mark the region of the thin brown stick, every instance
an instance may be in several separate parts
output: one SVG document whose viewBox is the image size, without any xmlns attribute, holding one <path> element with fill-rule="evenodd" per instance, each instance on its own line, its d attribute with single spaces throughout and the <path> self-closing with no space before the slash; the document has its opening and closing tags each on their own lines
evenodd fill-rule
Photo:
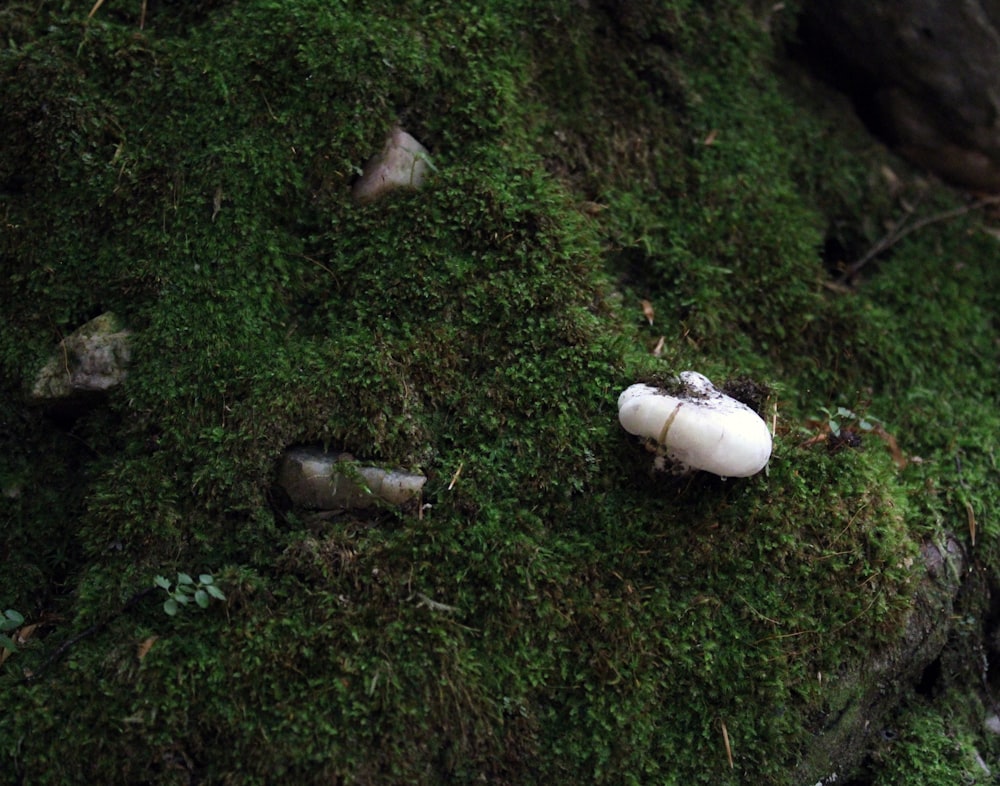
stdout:
<svg viewBox="0 0 1000 786">
<path fill-rule="evenodd" d="M 296 255 L 305 259 L 323 270 L 333 276 L 335 275 L 333 271 L 329 268 L 317 260 L 307 255 L 303 254 Z"/>
<path fill-rule="evenodd" d="M 728 762 L 730 769 L 734 769 L 734 763 L 730 741 L 727 728 L 724 720 L 720 719 L 721 730 Z"/>
<path fill-rule="evenodd" d="M 905 228 L 919 206 L 926 192 L 921 192 L 918 196 L 915 205 L 911 206 L 903 202 L 905 213 L 901 220 L 895 223 L 889 232 L 872 246 L 865 255 L 851 265 L 842 275 L 836 283 L 842 285 L 864 265 L 879 254 L 896 243 L 902 235 Z"/>
<path fill-rule="evenodd" d="M 1000 203 L 1000 194 L 981 198 L 970 204 L 931 215 L 907 225 L 905 219 L 885 236 L 876 243 L 860 258 L 849 266 L 841 276 L 837 279 L 836 284 L 843 285 L 856 274 L 863 267 L 879 254 L 893 246 L 912 233 L 929 225 L 946 221 L 988 206 Z"/>
</svg>

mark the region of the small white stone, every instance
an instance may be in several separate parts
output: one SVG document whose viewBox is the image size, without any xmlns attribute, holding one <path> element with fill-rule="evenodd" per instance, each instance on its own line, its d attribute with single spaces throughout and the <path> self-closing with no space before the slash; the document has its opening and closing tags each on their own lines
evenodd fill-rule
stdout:
<svg viewBox="0 0 1000 786">
<path fill-rule="evenodd" d="M 328 453 L 317 448 L 295 448 L 287 451 L 282 460 L 278 475 L 278 485 L 282 487 L 295 505 L 312 510 L 356 509 L 369 507 L 380 502 L 396 505 L 418 498 L 426 481 L 425 476 L 400 470 L 388 470 L 373 466 L 358 466 L 349 454 Z"/>
<path fill-rule="evenodd" d="M 361 177 L 354 185 L 352 191 L 354 199 L 360 202 L 369 202 L 393 190 L 400 189 L 416 189 L 421 186 L 431 165 L 426 148 L 412 136 L 397 126 L 390 134 L 380 152 L 368 161 Z"/>
</svg>

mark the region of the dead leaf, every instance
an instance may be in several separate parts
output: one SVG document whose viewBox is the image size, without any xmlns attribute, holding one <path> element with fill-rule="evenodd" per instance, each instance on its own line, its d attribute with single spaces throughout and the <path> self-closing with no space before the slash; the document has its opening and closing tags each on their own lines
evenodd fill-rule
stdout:
<svg viewBox="0 0 1000 786">
<path fill-rule="evenodd" d="M 907 459 L 900 448 L 894 436 L 887 432 L 881 425 L 877 425 L 873 430 L 886 444 L 897 466 L 900 470 L 905 469 L 908 463 Z"/>
<path fill-rule="evenodd" d="M 967 514 L 971 545 L 974 547 L 976 543 L 976 523 L 974 511 L 971 504 L 967 501 L 964 502 Z"/>
<path fill-rule="evenodd" d="M 882 165 L 880 168 L 880 172 L 891 194 L 896 195 L 902 190 L 902 185 L 899 177 L 888 165 Z"/>
<path fill-rule="evenodd" d="M 19 629 L 14 639 L 19 644 L 25 644 L 33 635 L 40 623 L 33 623 L 35 624 L 25 625 Z"/>
<path fill-rule="evenodd" d="M 143 660 L 159 637 L 154 635 L 147 638 L 137 646 L 137 655 L 140 662 Z"/>
<path fill-rule="evenodd" d="M 660 357 L 662 354 L 665 342 L 665 336 L 660 336 L 657 342 L 652 351 L 653 357 Z"/>
<path fill-rule="evenodd" d="M 19 628 L 11 634 L 10 639 L 17 646 L 25 644 L 32 636 L 41 623 L 34 623 L 29 625 L 25 625 Z M 0 647 L 0 666 L 11 656 L 15 651 L 4 647 Z"/>
<path fill-rule="evenodd" d="M 647 300 L 641 300 L 641 305 L 643 313 L 652 327 L 654 321 L 655 311 L 651 302 Z"/>
<path fill-rule="evenodd" d="M 216 190 L 213 197 L 213 209 L 211 217 L 211 221 L 214 222 L 221 209 L 224 196 L 223 188 L 220 185 Z"/>
<path fill-rule="evenodd" d="M 608 206 L 592 201 L 583 201 L 580 206 L 583 213 L 589 217 L 594 217 L 605 210 Z"/>
<path fill-rule="evenodd" d="M 715 142 L 717 138 L 719 133 L 718 129 L 712 129 L 703 140 L 703 144 L 707 146 L 711 145 Z"/>
</svg>

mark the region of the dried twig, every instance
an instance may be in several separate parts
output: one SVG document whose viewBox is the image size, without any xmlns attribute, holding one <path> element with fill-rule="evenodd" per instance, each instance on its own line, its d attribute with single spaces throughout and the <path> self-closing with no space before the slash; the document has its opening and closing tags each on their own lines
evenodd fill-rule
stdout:
<svg viewBox="0 0 1000 786">
<path fill-rule="evenodd" d="M 721 730 L 728 762 L 730 769 L 734 769 L 734 763 L 730 741 L 727 728 L 724 720 L 720 719 Z"/>
<path fill-rule="evenodd" d="M 155 587 L 150 586 L 138 591 L 131 596 L 121 609 L 115 612 L 105 619 L 100 621 L 66 640 L 44 661 L 37 671 L 30 673 L 26 673 L 25 677 L 21 680 L 21 684 L 29 684 L 39 679 L 46 670 L 54 663 L 61 658 L 64 653 L 83 639 L 102 631 L 114 620 L 127 613 L 144 598 L 154 591 Z"/>
<path fill-rule="evenodd" d="M 860 258 L 849 266 L 837 280 L 836 285 L 843 285 L 852 278 L 870 261 L 912 233 L 929 225 L 946 221 L 988 206 L 1000 203 L 1000 194 L 981 198 L 967 205 L 933 214 L 909 224 L 906 218 L 898 224 L 885 236 L 876 243 Z"/>
<path fill-rule="evenodd" d="M 452 613 L 459 611 L 457 607 L 445 604 L 434 600 L 422 593 L 418 592 L 414 594 L 418 600 L 417 607 L 425 607 L 432 611 Z"/>
</svg>

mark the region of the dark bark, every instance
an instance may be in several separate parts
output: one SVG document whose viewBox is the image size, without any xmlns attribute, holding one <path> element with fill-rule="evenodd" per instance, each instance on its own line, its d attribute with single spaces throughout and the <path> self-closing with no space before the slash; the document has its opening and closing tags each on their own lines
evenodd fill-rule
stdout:
<svg viewBox="0 0 1000 786">
<path fill-rule="evenodd" d="M 814 60 L 822 60 L 825 69 L 851 91 L 866 119 L 902 154 L 953 183 L 983 191 L 1000 191 L 1000 81 L 1000 0 L 825 0 L 808 4 L 804 10 L 802 32 Z"/>
</svg>

